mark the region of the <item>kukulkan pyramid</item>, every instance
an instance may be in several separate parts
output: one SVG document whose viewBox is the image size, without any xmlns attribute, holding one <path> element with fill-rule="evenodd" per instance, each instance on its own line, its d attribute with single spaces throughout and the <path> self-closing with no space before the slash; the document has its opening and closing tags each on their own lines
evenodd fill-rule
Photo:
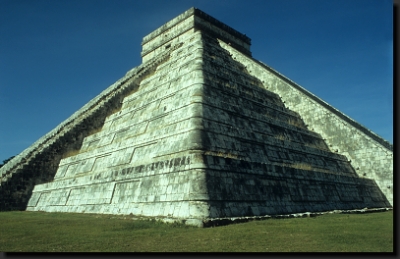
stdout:
<svg viewBox="0 0 400 259">
<path fill-rule="evenodd" d="M 268 66 L 253 58 L 250 49 L 251 39 L 196 8 L 191 8 L 143 38 L 142 45 L 142 64 L 127 72 L 125 76 L 109 87 L 53 130 L 44 136 L 1 168 L 1 210 L 16 210 L 113 214 L 128 214 L 180 221 L 199 226 L 211 219 L 327 211 L 338 209 L 387 208 L 393 205 L 393 148 L 391 144 Z"/>
</svg>

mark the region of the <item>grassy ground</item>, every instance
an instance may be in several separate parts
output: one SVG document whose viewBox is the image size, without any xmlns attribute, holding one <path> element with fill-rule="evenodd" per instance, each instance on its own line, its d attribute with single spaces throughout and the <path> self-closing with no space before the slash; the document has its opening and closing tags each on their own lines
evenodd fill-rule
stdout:
<svg viewBox="0 0 400 259">
<path fill-rule="evenodd" d="M 308 218 L 271 219 L 211 228 L 197 228 L 174 224 L 166 224 L 157 222 L 126 219 L 120 216 L 56 213 L 28 212 L 0 212 L 0 250 L 5 252 L 32 251 L 57 252 L 62 251 L 120 252 L 127 251 L 154 251 L 161 252 L 165 251 L 184 252 L 206 251 L 221 252 L 346 252 L 393 252 L 393 211 L 362 214 L 329 214 L 321 216 Z"/>
</svg>

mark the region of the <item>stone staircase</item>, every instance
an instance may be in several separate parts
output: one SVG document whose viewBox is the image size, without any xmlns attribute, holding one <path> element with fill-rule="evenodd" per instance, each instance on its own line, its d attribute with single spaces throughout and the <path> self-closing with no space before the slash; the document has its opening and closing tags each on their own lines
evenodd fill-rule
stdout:
<svg viewBox="0 0 400 259">
<path fill-rule="evenodd" d="M 120 108 L 125 95 L 137 87 L 141 80 L 146 77 L 149 73 L 153 73 L 157 66 L 169 58 L 170 53 L 174 50 L 180 47 L 180 45 L 175 45 L 168 51 L 159 56 L 152 59 L 127 72 L 126 75 L 107 88 L 51 131 L 39 139 L 26 149 L 0 168 L 0 190 L 1 194 L 0 199 L 0 210 L 19 209 L 24 209 L 28 200 L 34 185 L 52 180 L 57 170 L 59 162 L 63 156 L 70 151 L 79 149 L 84 138 L 96 129 L 101 128 L 104 123 L 105 118 L 109 115 L 110 111 L 116 110 Z M 21 194 L 17 195 L 15 191 L 17 189 Z M 18 205 L 11 204 L 16 202 Z"/>
</svg>

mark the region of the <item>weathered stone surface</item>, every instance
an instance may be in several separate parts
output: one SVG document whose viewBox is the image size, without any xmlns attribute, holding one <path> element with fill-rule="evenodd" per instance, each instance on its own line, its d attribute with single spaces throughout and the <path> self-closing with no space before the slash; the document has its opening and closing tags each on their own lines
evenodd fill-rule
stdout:
<svg viewBox="0 0 400 259">
<path fill-rule="evenodd" d="M 393 147 L 379 137 L 272 69 L 252 58 L 250 50 L 250 39 L 197 9 L 192 8 L 143 38 L 143 64 L 135 68 L 64 122 L 2 168 L 2 209 L 26 207 L 30 211 L 48 211 L 123 214 L 161 218 L 165 221 L 177 220 L 201 227 L 210 220 L 219 218 L 244 217 L 369 208 L 391 207 L 393 192 Z M 18 188 L 24 192 L 24 202 L 18 192 Z M 26 184 L 17 177 L 31 179 Z M 18 197 L 12 200 L 5 198 L 13 195 Z M 45 152 L 57 153 L 56 158 Z"/>
</svg>

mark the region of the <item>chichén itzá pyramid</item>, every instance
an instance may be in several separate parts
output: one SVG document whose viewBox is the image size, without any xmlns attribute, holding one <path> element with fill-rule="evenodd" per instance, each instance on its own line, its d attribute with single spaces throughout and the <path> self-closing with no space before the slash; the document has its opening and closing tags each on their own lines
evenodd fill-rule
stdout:
<svg viewBox="0 0 400 259">
<path fill-rule="evenodd" d="M 31 211 L 124 214 L 182 221 L 192 225 L 202 226 L 209 219 L 327 211 L 339 209 L 383 208 L 393 206 L 393 148 L 391 144 L 268 66 L 252 57 L 249 38 L 198 9 L 191 8 L 143 38 L 142 45 L 142 64 L 134 68 L 63 122 L 1 168 L 1 185 L 0 210 L 26 210 Z"/>
</svg>

